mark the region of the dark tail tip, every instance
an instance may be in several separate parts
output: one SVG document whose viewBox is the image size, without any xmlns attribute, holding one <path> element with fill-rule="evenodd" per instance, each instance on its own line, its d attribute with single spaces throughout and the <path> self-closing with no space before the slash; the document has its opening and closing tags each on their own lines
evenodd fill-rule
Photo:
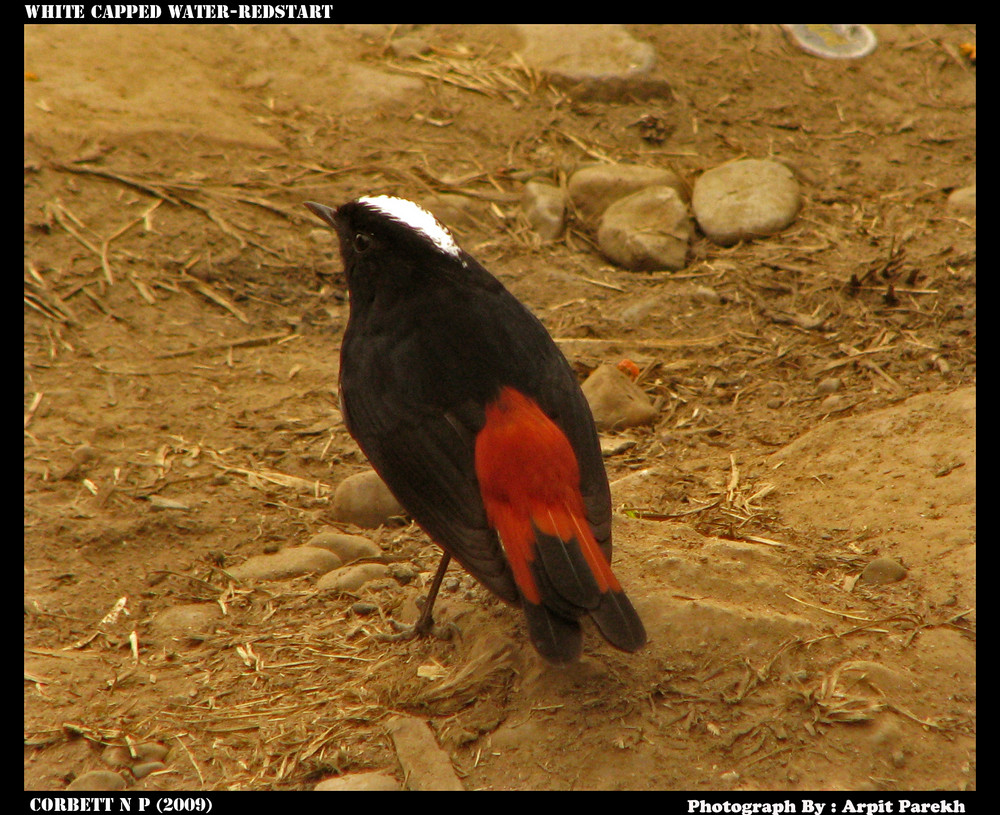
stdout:
<svg viewBox="0 0 1000 815">
<path fill-rule="evenodd" d="M 540 655 L 552 664 L 563 665 L 575 661 L 582 651 L 582 630 L 578 621 L 564 617 L 554 613 L 543 605 L 530 603 L 526 599 L 523 604 L 531 642 Z"/>
<path fill-rule="evenodd" d="M 630 601 L 623 591 L 608 591 L 603 595 L 599 606 L 590 612 L 591 617 L 606 640 L 615 647 L 628 652 L 634 652 L 643 646 L 648 639 L 642 622 Z"/>
</svg>

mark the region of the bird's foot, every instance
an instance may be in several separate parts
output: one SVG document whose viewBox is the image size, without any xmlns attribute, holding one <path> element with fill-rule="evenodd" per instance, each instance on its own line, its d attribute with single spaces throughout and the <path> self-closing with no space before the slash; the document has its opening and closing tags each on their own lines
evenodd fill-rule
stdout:
<svg viewBox="0 0 1000 815">
<path fill-rule="evenodd" d="M 376 635 L 378 640 L 388 642 L 406 641 L 418 637 L 431 636 L 444 641 L 450 641 L 456 633 L 461 638 L 461 631 L 454 623 L 450 622 L 440 626 L 434 624 L 433 618 L 425 622 L 422 618 L 412 625 L 406 625 L 394 620 L 389 621 L 395 632 L 391 634 L 382 634 Z"/>
</svg>

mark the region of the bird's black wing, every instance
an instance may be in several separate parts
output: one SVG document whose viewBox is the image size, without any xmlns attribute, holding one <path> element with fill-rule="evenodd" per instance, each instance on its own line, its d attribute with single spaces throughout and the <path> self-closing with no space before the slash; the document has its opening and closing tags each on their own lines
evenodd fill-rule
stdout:
<svg viewBox="0 0 1000 815">
<path fill-rule="evenodd" d="M 423 400 L 412 389 L 393 387 L 387 379 L 406 374 L 386 367 L 386 356 L 372 348 L 341 375 L 341 397 L 348 429 L 390 490 L 429 536 L 497 595 L 511 603 L 518 601 L 518 592 L 496 532 L 489 526 L 475 471 L 474 459 L 475 435 L 482 423 L 482 409 L 473 403 L 453 404 L 450 410 Z M 367 382 L 353 382 L 355 365 L 359 371 L 367 369 Z M 371 366 L 365 366 L 364 356 L 371 360 Z"/>
</svg>

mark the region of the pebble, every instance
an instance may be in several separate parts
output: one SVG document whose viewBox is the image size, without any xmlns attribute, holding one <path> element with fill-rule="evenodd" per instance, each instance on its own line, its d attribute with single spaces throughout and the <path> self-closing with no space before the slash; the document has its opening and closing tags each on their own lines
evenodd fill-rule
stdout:
<svg viewBox="0 0 1000 815">
<path fill-rule="evenodd" d="M 525 185 L 521 205 L 527 219 L 533 230 L 544 242 L 558 239 L 562 233 L 565 225 L 566 200 L 562 189 L 551 184 L 531 180 Z"/>
<path fill-rule="evenodd" d="M 134 760 L 127 747 L 121 746 L 109 746 L 102 752 L 102 761 L 110 767 L 130 767 L 134 761 L 139 763 L 146 762 L 163 763 L 170 749 L 159 742 L 149 742 L 132 746 L 135 754 Z"/>
<path fill-rule="evenodd" d="M 700 285 L 694 285 L 692 288 L 692 296 L 695 300 L 707 303 L 711 305 L 719 306 L 723 304 L 724 300 L 717 290 L 711 287 Z"/>
<path fill-rule="evenodd" d="M 578 213 L 587 222 L 596 222 L 613 202 L 647 188 L 665 186 L 674 188 L 683 199 L 684 186 L 680 178 L 672 171 L 637 165 L 600 164 L 583 167 L 573 173 L 568 182 L 567 189 L 570 200 Z"/>
<path fill-rule="evenodd" d="M 519 53 L 525 65 L 544 74 L 554 86 L 561 88 L 576 99 L 594 101 L 620 101 L 627 97 L 637 100 L 672 97 L 669 83 L 650 74 L 656 62 L 656 54 L 652 44 L 634 39 L 621 24 L 581 24 L 573 26 L 572 36 L 567 36 L 566 26 L 561 24 L 522 24 L 513 26 L 522 38 L 524 44 Z"/>
<path fill-rule="evenodd" d="M 325 529 L 318 532 L 308 539 L 305 546 L 320 548 L 331 551 L 339 557 L 344 566 L 358 560 L 379 557 L 383 554 L 381 548 L 366 537 L 341 533 L 332 529 Z"/>
<path fill-rule="evenodd" d="M 317 784 L 313 790 L 320 791 L 402 791 L 401 785 L 392 775 L 378 771 L 357 773 L 325 779 Z"/>
<path fill-rule="evenodd" d="M 376 563 L 367 563 L 339 569 L 326 574 L 317 581 L 316 589 L 321 590 L 331 590 L 347 592 L 356 592 L 367 583 L 388 576 L 389 568 L 386 564 Z"/>
<path fill-rule="evenodd" d="M 256 90 L 264 88 L 271 83 L 274 77 L 273 73 L 267 70 L 261 69 L 249 73 L 244 76 L 240 82 L 241 87 L 250 90 Z"/>
<path fill-rule="evenodd" d="M 601 436 L 599 440 L 603 457 L 611 457 L 625 452 L 636 445 L 636 441 L 632 439 Z"/>
<path fill-rule="evenodd" d="M 949 196 L 947 200 L 948 207 L 955 210 L 972 214 L 976 214 L 976 184 L 954 190 Z"/>
<path fill-rule="evenodd" d="M 133 747 L 137 761 L 161 762 L 165 761 L 169 753 L 169 747 L 159 742 L 144 742 Z"/>
<path fill-rule="evenodd" d="M 708 238 L 716 244 L 728 246 L 746 239 L 771 235 L 787 227 L 794 219 L 801 205 L 799 186 L 791 170 L 783 164 L 768 160 L 747 159 L 726 164 L 703 173 L 695 183 L 692 196 L 692 207 L 699 225 Z"/>
<path fill-rule="evenodd" d="M 120 746 L 107 746 L 103 752 L 101 757 L 103 762 L 111 767 L 129 767 L 132 763 L 133 759 L 127 748 Z"/>
<path fill-rule="evenodd" d="M 228 570 L 230 574 L 239 579 L 272 580 L 282 580 L 312 574 L 325 574 L 340 567 L 343 563 L 338 556 L 327 549 L 309 546 L 301 546 L 284 549 L 274 554 L 266 554 L 251 557 L 243 563 Z"/>
<path fill-rule="evenodd" d="M 590 405 L 596 425 L 601 430 L 619 429 L 627 427 L 651 423 L 657 415 L 657 411 L 644 391 L 614 365 L 604 364 L 594 370 L 583 384 L 582 389 Z"/>
<path fill-rule="evenodd" d="M 132 772 L 135 778 L 140 779 L 154 772 L 166 769 L 166 764 L 159 761 L 153 761 L 137 764 L 132 768 Z"/>
<path fill-rule="evenodd" d="M 67 791 L 117 791 L 126 789 L 126 783 L 123 777 L 117 773 L 104 770 L 85 772 L 67 786 Z"/>
<path fill-rule="evenodd" d="M 333 499 L 332 515 L 335 520 L 346 523 L 351 523 L 363 528 L 374 528 L 386 523 L 392 518 L 405 515 L 405 511 L 395 498 L 375 471 L 369 470 L 349 477 L 339 484 Z"/>
<path fill-rule="evenodd" d="M 418 572 L 412 565 L 404 563 L 394 563 L 389 565 L 389 573 L 396 581 L 402 585 L 407 585 L 413 581 L 417 576 Z"/>
<path fill-rule="evenodd" d="M 655 296 L 650 296 L 638 300 L 629 304 L 623 308 L 619 314 L 619 319 L 623 322 L 635 324 L 639 324 L 649 315 L 663 306 L 662 298 Z"/>
<path fill-rule="evenodd" d="M 901 581 L 907 576 L 907 569 L 900 563 L 890 558 L 880 557 L 871 561 L 862 572 L 859 578 L 859 582 L 874 585 L 886 584 Z"/>
<path fill-rule="evenodd" d="M 157 613 L 152 620 L 151 626 L 154 631 L 162 636 L 200 641 L 212 635 L 223 615 L 220 607 L 215 603 L 196 603 L 173 606 Z"/>
<path fill-rule="evenodd" d="M 610 260 L 629 270 L 636 271 L 668 270 L 675 271 L 685 267 L 692 226 L 684 201 L 672 187 L 658 186 L 641 190 L 611 204 L 603 215 L 598 232 L 598 243 L 601 250 Z"/>
<path fill-rule="evenodd" d="M 73 450 L 72 455 L 73 461 L 78 464 L 83 464 L 100 460 L 102 456 L 101 451 L 87 444 L 81 444 Z"/>
<path fill-rule="evenodd" d="M 835 394 L 831 393 L 820 402 L 820 409 L 825 412 L 830 413 L 840 411 L 849 405 L 848 399 L 842 394 Z"/>
<path fill-rule="evenodd" d="M 393 39 L 389 46 L 391 52 L 396 58 L 404 59 L 427 53 L 431 50 L 431 45 L 421 37 L 417 35 L 409 35 L 397 39 Z"/>
</svg>

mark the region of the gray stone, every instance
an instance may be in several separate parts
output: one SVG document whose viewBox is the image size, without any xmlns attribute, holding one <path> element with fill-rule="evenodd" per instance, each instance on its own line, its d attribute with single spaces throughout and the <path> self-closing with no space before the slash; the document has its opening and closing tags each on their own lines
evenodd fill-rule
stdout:
<svg viewBox="0 0 1000 815">
<path fill-rule="evenodd" d="M 349 477 L 339 484 L 333 498 L 332 515 L 334 520 L 346 523 L 351 523 L 363 528 L 375 528 L 388 522 L 391 518 L 403 516 L 405 511 L 373 469 Z"/>
<path fill-rule="evenodd" d="M 159 742 L 146 742 L 133 746 L 137 761 L 158 762 L 164 762 L 169 752 L 169 747 Z"/>
<path fill-rule="evenodd" d="M 132 773 L 136 779 L 141 779 L 152 773 L 166 769 L 166 764 L 159 761 L 153 761 L 151 762 L 145 762 L 137 764 L 132 768 Z"/>
<path fill-rule="evenodd" d="M 602 365 L 594 370 L 581 387 L 590 405 L 597 428 L 602 430 L 622 428 L 650 423 L 655 419 L 657 412 L 646 394 L 632 380 L 613 365 Z"/>
<path fill-rule="evenodd" d="M 670 83 L 651 74 L 657 58 L 652 44 L 637 41 L 619 24 L 584 24 L 569 26 L 562 24 L 523 24 L 514 27 L 525 43 L 519 54 L 526 65 L 544 74 L 551 83 L 578 99 L 598 101 L 615 101 L 632 99 L 671 98 Z"/>
<path fill-rule="evenodd" d="M 152 630 L 163 636 L 181 638 L 199 641 L 213 634 L 222 615 L 222 609 L 215 603 L 194 603 L 174 606 L 157 613 L 152 621 Z"/>
<path fill-rule="evenodd" d="M 117 791 L 126 789 L 126 783 L 123 777 L 117 773 L 103 770 L 84 773 L 67 786 L 67 790 L 72 791 Z"/>
<path fill-rule="evenodd" d="M 692 196 L 692 207 L 699 225 L 709 239 L 720 245 L 728 246 L 742 240 L 771 235 L 785 228 L 794 220 L 801 203 L 799 186 L 792 172 L 784 165 L 774 161 L 750 159 L 734 162 L 706 171 L 695 183 Z"/>
<path fill-rule="evenodd" d="M 901 581 L 908 575 L 905 566 L 890 558 L 880 557 L 871 561 L 862 572 L 859 578 L 859 582 L 871 585 L 878 585 Z"/>
<path fill-rule="evenodd" d="M 338 568 L 342 565 L 341 559 L 328 549 L 306 546 L 284 549 L 274 554 L 254 556 L 238 566 L 228 570 L 230 574 L 239 579 L 272 580 L 282 580 L 312 574 L 324 574 Z"/>
<path fill-rule="evenodd" d="M 394 56 L 401 59 L 405 59 L 429 52 L 431 50 L 431 46 L 428 42 L 418 35 L 410 35 L 394 39 L 389 45 L 389 49 Z"/>
<path fill-rule="evenodd" d="M 131 765 L 133 760 L 131 755 L 126 747 L 114 745 L 106 747 L 101 756 L 103 762 L 111 767 L 118 768 L 125 768 Z"/>
<path fill-rule="evenodd" d="M 976 214 L 976 184 L 954 190 L 949 196 L 947 200 L 948 207 L 954 210 L 972 214 Z"/>
<path fill-rule="evenodd" d="M 335 570 L 323 576 L 317 583 L 317 590 L 331 590 L 349 592 L 355 592 L 367 583 L 389 576 L 389 568 L 386 564 L 376 563 L 366 563 Z"/>
<path fill-rule="evenodd" d="M 381 548 L 371 540 L 362 536 L 345 534 L 332 529 L 327 529 L 317 533 L 310 538 L 305 545 L 309 547 L 314 547 L 329 550 L 339 557 L 344 566 L 360 559 L 373 558 L 381 556 L 382 552 Z"/>
<path fill-rule="evenodd" d="M 649 296 L 630 303 L 621 309 L 618 317 L 622 322 L 634 324 L 639 324 L 651 314 L 657 313 L 663 306 L 663 302 L 661 298 L 657 296 Z"/>
<path fill-rule="evenodd" d="M 695 284 L 691 290 L 691 295 L 693 299 L 713 305 L 717 306 L 722 305 L 724 301 L 722 296 L 714 288 Z"/>
<path fill-rule="evenodd" d="M 843 394 L 831 393 L 820 402 L 820 408 L 826 412 L 835 412 L 841 410 L 850 404 L 848 400 Z"/>
<path fill-rule="evenodd" d="M 271 71 L 260 69 L 246 74 L 240 82 L 241 87 L 250 90 L 254 90 L 266 87 L 273 80 L 273 75 Z"/>
<path fill-rule="evenodd" d="M 645 189 L 614 202 L 605 211 L 598 232 L 598 243 L 602 252 L 611 260 L 627 269 L 637 271 L 684 269 L 692 227 L 684 202 L 673 187 L 659 186 Z"/>
<path fill-rule="evenodd" d="M 318 791 L 402 791 L 401 785 L 392 775 L 378 771 L 355 773 L 326 779 L 318 783 L 313 789 Z"/>
<path fill-rule="evenodd" d="M 109 766 L 119 768 L 129 767 L 135 762 L 162 763 L 168 754 L 169 748 L 159 742 L 148 742 L 132 746 L 135 754 L 135 759 L 127 748 L 123 746 L 109 746 L 102 752 L 102 761 Z"/>
<path fill-rule="evenodd" d="M 680 178 L 670 170 L 634 165 L 599 164 L 583 167 L 573 173 L 568 182 L 567 189 L 571 202 L 584 222 L 596 222 L 613 202 L 646 188 L 657 186 L 673 187 L 683 199 L 684 186 Z"/>
<path fill-rule="evenodd" d="M 566 205 L 564 193 L 559 187 L 541 182 L 531 181 L 525 185 L 521 206 L 530 225 L 544 242 L 558 239 L 564 230 Z"/>
</svg>

